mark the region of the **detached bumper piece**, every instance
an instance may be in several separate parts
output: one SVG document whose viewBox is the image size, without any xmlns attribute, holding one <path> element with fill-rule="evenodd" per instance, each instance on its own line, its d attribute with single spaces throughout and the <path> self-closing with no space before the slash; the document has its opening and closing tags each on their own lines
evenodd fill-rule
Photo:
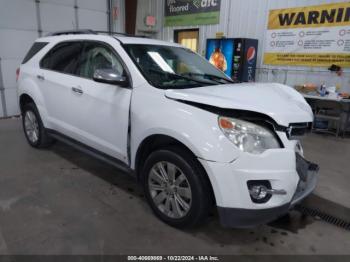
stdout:
<svg viewBox="0 0 350 262">
<path fill-rule="evenodd" d="M 315 189 L 317 182 L 317 174 L 319 170 L 319 166 L 316 164 L 310 162 L 303 158 L 301 155 L 297 153 L 296 156 L 296 162 L 297 172 L 299 176 L 300 180 L 297 187 L 296 192 L 292 200 L 291 205 L 292 206 L 296 205 L 298 203 L 310 194 Z"/>
<path fill-rule="evenodd" d="M 221 225 L 225 227 L 246 228 L 252 227 L 270 222 L 285 214 L 298 203 L 310 194 L 315 189 L 317 182 L 317 174 L 319 170 L 318 165 L 310 162 L 306 160 L 300 155 L 296 153 L 296 162 L 297 172 L 300 178 L 295 194 L 291 202 L 287 204 L 280 206 L 272 208 L 266 209 L 246 209 L 228 208 L 218 207 L 218 211 L 220 218 Z"/>
</svg>

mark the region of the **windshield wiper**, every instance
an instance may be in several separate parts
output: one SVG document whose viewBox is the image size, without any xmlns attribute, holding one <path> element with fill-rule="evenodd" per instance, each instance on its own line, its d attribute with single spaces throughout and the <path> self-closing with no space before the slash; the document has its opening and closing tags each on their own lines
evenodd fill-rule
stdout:
<svg viewBox="0 0 350 262">
<path fill-rule="evenodd" d="M 236 82 L 228 78 L 222 77 L 215 75 L 208 74 L 204 74 L 204 76 L 209 78 L 222 80 L 226 81 L 230 83 L 236 83 Z"/>
<path fill-rule="evenodd" d="M 172 73 L 155 69 L 148 69 L 148 71 L 160 74 L 162 74 L 174 79 L 182 79 L 195 82 L 196 83 L 208 85 L 209 84 L 213 84 L 206 81 L 203 81 L 199 80 L 189 77 L 188 77 L 174 73 Z"/>
<path fill-rule="evenodd" d="M 215 79 L 219 80 L 223 80 L 229 83 L 236 83 L 236 82 L 230 79 L 223 77 L 222 77 L 215 75 L 209 74 L 193 73 L 190 72 L 182 74 L 183 77 L 183 75 L 187 75 L 192 76 L 190 75 L 196 76 L 200 76 L 204 78 L 208 78 L 209 80 L 213 80 L 215 81 Z M 221 83 L 223 82 L 216 81 L 217 83 Z"/>
</svg>

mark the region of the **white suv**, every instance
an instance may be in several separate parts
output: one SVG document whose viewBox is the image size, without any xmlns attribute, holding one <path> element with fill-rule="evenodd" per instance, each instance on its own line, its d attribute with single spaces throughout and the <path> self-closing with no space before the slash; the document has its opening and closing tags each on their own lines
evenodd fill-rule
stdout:
<svg viewBox="0 0 350 262">
<path fill-rule="evenodd" d="M 37 148 L 47 147 L 55 139 L 61 140 L 135 175 L 142 184 L 149 204 L 159 218 L 172 226 L 183 227 L 193 226 L 205 220 L 210 209 L 216 205 L 222 225 L 232 227 L 248 227 L 268 222 L 284 214 L 298 202 L 312 192 L 316 185 L 317 166 L 305 160 L 300 143 L 296 138 L 304 134 L 313 118 L 311 109 L 300 94 L 288 86 L 270 83 L 236 83 L 200 56 L 177 44 L 138 37 L 129 37 L 118 34 L 108 35 L 87 30 L 55 33 L 37 40 L 31 48 L 17 73 L 19 101 L 22 114 L 24 133 L 30 145 Z"/>
</svg>

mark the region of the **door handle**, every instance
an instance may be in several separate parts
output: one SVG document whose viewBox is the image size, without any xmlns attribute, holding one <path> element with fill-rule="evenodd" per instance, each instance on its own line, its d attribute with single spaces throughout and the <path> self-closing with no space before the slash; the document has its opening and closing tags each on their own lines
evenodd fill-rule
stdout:
<svg viewBox="0 0 350 262">
<path fill-rule="evenodd" d="M 37 75 L 37 79 L 41 80 L 41 81 L 45 80 L 45 77 L 42 75 Z"/>
<path fill-rule="evenodd" d="M 76 93 L 81 95 L 82 93 L 83 95 L 83 90 L 79 87 L 72 87 L 72 89 L 71 87 L 72 91 Z"/>
</svg>

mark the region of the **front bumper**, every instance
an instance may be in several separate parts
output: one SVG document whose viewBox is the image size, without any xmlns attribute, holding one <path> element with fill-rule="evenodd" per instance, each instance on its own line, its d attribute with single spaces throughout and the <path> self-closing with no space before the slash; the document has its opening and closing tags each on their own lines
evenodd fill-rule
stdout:
<svg viewBox="0 0 350 262">
<path fill-rule="evenodd" d="M 295 205 L 311 193 L 316 188 L 318 167 L 317 165 L 309 162 L 292 150 L 274 151 L 273 150 L 260 156 L 249 156 L 238 159 L 233 163 L 227 165 L 215 163 L 204 163 L 206 169 L 210 172 L 216 172 L 209 175 L 213 186 L 219 213 L 221 224 L 226 227 L 251 227 L 269 222 L 285 214 Z M 253 203 L 247 189 L 247 180 L 267 180 L 271 182 L 272 188 L 277 189 L 283 189 L 287 191 L 287 195 L 274 195 L 267 203 L 261 204 Z"/>
<path fill-rule="evenodd" d="M 290 203 L 284 204 L 284 205 L 266 209 L 247 209 L 225 208 L 218 207 L 218 210 L 221 224 L 225 227 L 238 227 L 242 228 L 247 227 L 251 227 L 270 222 L 285 214 L 298 203 L 310 194 L 315 189 L 317 182 L 317 173 L 319 169 L 317 165 L 305 160 L 301 156 L 297 155 L 296 157 L 297 165 L 297 170 L 300 177 L 300 180 L 293 198 Z"/>
<path fill-rule="evenodd" d="M 287 213 L 290 207 L 289 203 L 281 206 L 267 209 L 246 209 L 230 208 L 226 208 L 218 207 L 218 211 L 220 219 L 221 224 L 223 227 L 236 228 L 247 228 L 256 226 L 261 224 L 265 224 L 274 220 L 282 216 Z"/>
</svg>

